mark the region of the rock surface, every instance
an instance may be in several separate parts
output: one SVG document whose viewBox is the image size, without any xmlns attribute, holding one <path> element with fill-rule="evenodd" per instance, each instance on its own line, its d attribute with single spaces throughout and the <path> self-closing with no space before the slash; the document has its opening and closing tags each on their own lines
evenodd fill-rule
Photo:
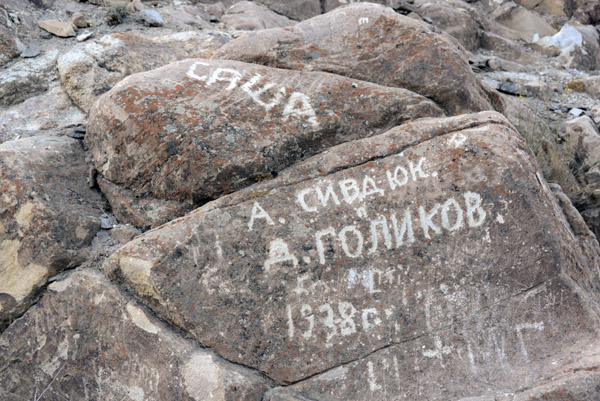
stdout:
<svg viewBox="0 0 600 401">
<path fill-rule="evenodd" d="M 233 29 L 248 30 L 257 30 L 280 27 L 284 27 L 294 25 L 296 21 L 293 21 L 268 9 L 266 6 L 248 1 L 241 1 L 231 6 L 222 17 L 221 20 Z"/>
<path fill-rule="evenodd" d="M 97 170 L 109 181 L 133 190 L 137 195 L 181 201 L 190 201 L 197 204 L 273 176 L 289 165 L 338 143 L 376 134 L 408 120 L 423 117 L 444 115 L 432 101 L 403 89 L 386 87 L 325 73 L 288 71 L 232 61 L 194 59 L 175 63 L 150 72 L 129 77 L 100 99 L 98 106 L 91 110 L 86 144 L 91 150 Z"/>
<path fill-rule="evenodd" d="M 49 277 L 67 268 L 73 268 L 85 260 L 87 247 L 100 227 L 99 216 L 105 206 L 100 194 L 89 189 L 86 180 L 87 166 L 84 161 L 80 142 L 70 138 L 37 136 L 3 143 L 0 147 L 0 278 L 0 329 L 4 328 L 15 316 L 22 313 L 31 305 Z"/>
<path fill-rule="evenodd" d="M 231 59 L 289 69 L 326 71 L 387 86 L 402 87 L 432 99 L 451 114 L 493 109 L 493 102 L 468 67 L 464 52 L 452 37 L 432 30 L 428 25 L 396 13 L 391 8 L 360 2 L 305 21 L 290 28 L 266 30 L 248 34 L 230 42 L 217 51 L 213 58 Z"/>
<path fill-rule="evenodd" d="M 258 3 L 266 5 L 269 8 L 277 13 L 294 20 L 303 20 L 321 14 L 321 0 L 299 0 L 291 1 L 269 0 L 257 0 Z"/>
<path fill-rule="evenodd" d="M 227 363 L 214 354 L 183 338 L 152 315 L 149 311 L 121 292 L 100 273 L 92 269 L 72 273 L 61 281 L 53 282 L 43 299 L 21 319 L 9 328 L 0 339 L 0 397 L 4 400 L 30 399 L 47 388 L 45 399 L 100 400 L 136 400 L 157 401 L 168 400 L 223 400 L 258 401 L 271 384 L 258 374 Z"/>
<path fill-rule="evenodd" d="M 153 69 L 177 60 L 195 57 L 210 57 L 216 49 L 223 45 L 230 38 L 222 33 L 183 32 L 169 35 L 157 36 L 126 33 L 107 35 L 96 41 L 83 44 L 60 56 L 58 60 L 58 69 L 62 83 L 69 94 L 76 104 L 86 112 L 90 110 L 96 99 L 125 77 L 131 74 Z"/>
<path fill-rule="evenodd" d="M 0 67 L 2 66 L 12 59 L 18 56 L 21 52 L 17 45 L 17 38 L 9 31 L 0 25 Z"/>
<path fill-rule="evenodd" d="M 561 362 L 557 368 L 598 365 L 598 354 L 584 364 L 584 351 L 598 346 L 597 322 L 600 248 L 589 230 L 582 234 L 589 242 L 579 241 L 536 169 L 535 161 L 510 123 L 494 112 L 445 119 L 431 119 L 408 123 L 381 135 L 340 145 L 283 172 L 278 178 L 208 204 L 184 217 L 137 238 L 112 255 L 105 268 L 109 274 L 132 290 L 163 317 L 228 359 L 264 372 L 279 383 L 294 382 L 324 373 L 297 386 L 307 399 L 384 399 L 393 386 L 395 395 L 423 394 L 423 399 L 444 399 L 474 396 L 483 391 L 509 391 L 530 386 L 552 371 L 551 357 Z M 431 386 L 429 373 L 443 376 L 444 387 Z"/>
<path fill-rule="evenodd" d="M 38 26 L 46 31 L 51 33 L 54 35 L 61 37 L 69 37 L 76 36 L 73 26 L 70 22 L 65 22 L 57 20 L 46 20 L 38 22 Z"/>
</svg>

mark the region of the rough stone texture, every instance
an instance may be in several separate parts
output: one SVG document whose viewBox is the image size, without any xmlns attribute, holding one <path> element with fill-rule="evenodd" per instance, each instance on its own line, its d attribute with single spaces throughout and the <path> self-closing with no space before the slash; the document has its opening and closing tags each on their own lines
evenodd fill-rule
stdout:
<svg viewBox="0 0 600 401">
<path fill-rule="evenodd" d="M 286 0 L 256 0 L 257 3 L 263 4 L 277 13 L 294 20 L 303 20 L 321 14 L 321 0 L 292 0 L 294 1 Z"/>
<path fill-rule="evenodd" d="M 538 61 L 539 58 L 526 52 L 525 49 L 514 41 L 488 31 L 484 31 L 482 35 L 480 43 L 482 48 L 492 51 L 496 54 L 505 59 L 525 65 Z"/>
<path fill-rule="evenodd" d="M 567 16 L 576 18 L 577 19 L 584 24 L 596 24 L 600 22 L 600 3 L 596 0 L 565 0 L 565 9 Z"/>
<path fill-rule="evenodd" d="M 552 26 L 541 17 L 525 8 L 518 5 L 512 2 L 507 2 L 490 15 L 494 20 L 518 32 L 521 39 L 528 43 L 533 41 L 534 35 L 541 37 L 552 35 L 557 32 Z"/>
<path fill-rule="evenodd" d="M 574 81 L 568 85 L 575 90 L 585 92 L 594 97 L 600 100 L 600 76 L 592 76 L 588 77 L 585 77 Z M 595 122 L 600 123 L 600 120 Z"/>
<path fill-rule="evenodd" d="M 12 65 L 0 73 L 0 107 L 7 107 L 22 102 L 28 98 L 46 91 L 50 87 L 50 82 L 57 78 L 56 69 L 56 60 L 58 56 L 58 50 L 46 52 L 43 56 L 32 59 L 22 59 Z"/>
<path fill-rule="evenodd" d="M 160 228 L 141 235 L 112 255 L 105 268 L 110 276 L 128 287 L 163 317 L 229 360 L 261 370 L 279 383 L 294 382 L 324 373 L 293 386 L 302 397 L 319 400 L 400 399 L 418 394 L 421 399 L 442 400 L 513 391 L 534 385 L 564 369 L 598 368 L 598 321 L 600 280 L 598 243 L 590 231 L 567 221 L 520 136 L 501 114 L 489 112 L 446 119 L 425 119 L 401 125 L 384 134 L 338 146 L 285 170 L 275 179 L 222 198 Z"/>
<path fill-rule="evenodd" d="M 195 57 L 210 57 L 216 49 L 229 40 L 229 35 L 215 32 L 181 32 L 173 34 L 156 36 L 128 33 L 122 33 L 107 35 L 96 41 L 85 43 L 60 56 L 58 60 L 58 69 L 62 83 L 74 102 L 86 112 L 90 110 L 96 99 L 125 77 L 131 74 L 153 69 L 177 60 Z"/>
<path fill-rule="evenodd" d="M 61 135 L 68 134 L 74 127 L 86 124 L 86 116 L 79 108 L 74 105 L 65 90 L 61 86 L 56 86 L 47 92 L 30 98 L 19 104 L 5 109 L 0 109 L 0 143 L 15 139 L 43 134 Z"/>
<path fill-rule="evenodd" d="M 365 0 L 323 0 L 324 6 L 324 12 L 328 12 L 338 7 L 347 5 L 353 3 L 364 2 L 368 2 Z M 403 0 L 370 0 L 369 3 L 374 3 L 384 5 L 390 7 L 394 9 L 399 9 L 407 6 L 407 2 Z"/>
<path fill-rule="evenodd" d="M 122 188 L 98 176 L 97 181 L 102 192 L 106 197 L 110 204 L 113 212 L 118 221 L 127 222 L 144 229 L 157 227 L 171 220 L 175 217 L 182 216 L 193 209 L 193 203 L 190 201 L 181 202 L 144 197 L 137 197 L 134 192 L 128 189 Z"/>
<path fill-rule="evenodd" d="M 519 5 L 537 12 L 541 14 L 547 14 L 557 16 L 565 16 L 565 0 L 515 0 Z"/>
<path fill-rule="evenodd" d="M 464 52 L 456 40 L 447 34 L 433 31 L 431 26 L 394 12 L 391 8 L 365 3 L 360 3 L 344 7 L 300 23 L 290 28 L 278 28 L 246 34 L 224 46 L 216 52 L 214 58 L 232 59 L 283 68 L 302 70 L 320 70 L 377 83 L 382 85 L 405 88 L 434 100 L 452 114 L 492 109 L 491 101 L 481 84 L 471 72 Z"/>
<path fill-rule="evenodd" d="M 12 59 L 16 57 L 21 53 L 17 45 L 16 38 L 12 33 L 0 25 L 0 67 L 2 66 Z"/>
<path fill-rule="evenodd" d="M 137 195 L 181 201 L 191 201 L 198 204 L 275 175 L 284 168 L 299 160 L 339 143 L 380 133 L 404 121 L 422 117 L 443 115 L 442 111 L 430 100 L 404 89 L 385 87 L 326 73 L 289 71 L 232 61 L 193 59 L 172 64 L 163 68 L 129 77 L 104 96 L 91 111 L 86 139 L 97 169 L 109 181 L 133 190 Z"/>
<path fill-rule="evenodd" d="M 34 301 L 39 289 L 43 287 L 49 277 L 67 268 L 76 267 L 86 256 L 86 248 L 100 227 L 99 215 L 104 204 L 98 192 L 89 190 L 86 180 L 88 167 L 83 159 L 83 150 L 79 141 L 70 138 L 37 136 L 3 143 L 0 147 L 0 329 L 4 329 L 11 319 L 22 312 Z"/>
<path fill-rule="evenodd" d="M 52 283 L 42 300 L 0 336 L 0 399 L 8 401 L 23 399 L 32 400 L 50 385 L 42 400 L 80 400 L 85 401 L 108 400 L 155 401 L 172 400 L 259 401 L 269 386 L 269 382 L 257 374 L 224 361 L 214 354 L 183 338 L 114 286 L 100 273 L 91 268 L 70 274 L 63 280 Z"/>
<path fill-rule="evenodd" d="M 481 19 L 477 17 L 475 11 L 464 7 L 457 7 L 451 4 L 447 4 L 425 3 L 418 9 L 419 15 L 429 17 L 433 21 L 433 25 L 456 38 L 467 50 L 473 51 L 477 50 L 480 46 L 481 37 L 483 33 L 483 28 Z"/>
<path fill-rule="evenodd" d="M 182 5 L 178 7 L 164 7 L 161 11 L 168 27 L 173 27 L 179 30 L 194 30 L 199 29 L 212 30 L 213 26 L 209 23 L 210 17 L 209 13 L 199 6 L 191 5 Z"/>
<path fill-rule="evenodd" d="M 228 8 L 226 12 L 221 18 L 223 22 L 233 29 L 248 30 L 257 30 L 280 27 L 293 26 L 296 22 L 289 19 L 272 11 L 263 5 L 248 1 L 241 1 Z"/>
<path fill-rule="evenodd" d="M 46 31 L 51 33 L 54 35 L 61 37 L 69 37 L 76 36 L 73 26 L 70 22 L 64 22 L 57 20 L 44 20 L 38 22 L 38 26 Z"/>
</svg>

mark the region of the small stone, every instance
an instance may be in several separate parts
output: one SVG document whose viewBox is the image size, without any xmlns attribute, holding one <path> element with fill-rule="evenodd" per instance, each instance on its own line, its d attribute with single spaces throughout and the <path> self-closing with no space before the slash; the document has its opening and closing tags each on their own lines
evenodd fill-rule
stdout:
<svg viewBox="0 0 600 401">
<path fill-rule="evenodd" d="M 101 229 L 112 229 L 114 225 L 118 223 L 115 217 L 111 214 L 106 214 L 106 213 L 100 216 Z"/>
<path fill-rule="evenodd" d="M 72 25 L 68 22 L 63 22 L 58 20 L 52 19 L 54 20 L 46 20 L 38 21 L 38 26 L 42 29 L 56 36 L 63 37 L 69 37 L 76 36 L 75 32 Z"/>
<path fill-rule="evenodd" d="M 582 116 L 581 115 L 585 112 L 582 109 L 578 108 L 573 108 L 569 111 L 569 115 L 570 114 L 576 117 Z"/>
<path fill-rule="evenodd" d="M 76 40 L 79 42 L 82 42 L 88 39 L 93 36 L 93 32 L 88 32 L 77 36 Z"/>
<path fill-rule="evenodd" d="M 40 50 L 37 46 L 32 44 L 32 45 L 27 46 L 20 55 L 21 58 L 32 58 L 36 57 L 41 54 Z"/>
<path fill-rule="evenodd" d="M 526 96 L 526 91 L 524 88 L 517 84 L 513 82 L 509 81 L 505 81 L 500 84 L 497 89 L 501 92 L 507 94 L 515 96 Z"/>
<path fill-rule="evenodd" d="M 219 18 L 216 17 L 211 15 L 209 20 L 211 24 L 212 23 L 218 23 L 220 22 Z"/>
<path fill-rule="evenodd" d="M 149 26 L 154 27 L 158 27 L 163 26 L 164 22 L 162 17 L 158 12 L 152 9 L 145 9 L 137 13 L 137 21 Z"/>
<path fill-rule="evenodd" d="M 145 9 L 145 7 L 141 1 L 139 0 L 134 0 L 127 5 L 127 9 L 129 13 L 134 13 L 138 11 L 141 11 Z"/>
<path fill-rule="evenodd" d="M 72 20 L 71 18 L 72 24 L 73 24 L 78 28 L 86 28 L 91 26 L 91 24 L 82 13 L 78 12 L 77 12 L 72 15 Z"/>
</svg>

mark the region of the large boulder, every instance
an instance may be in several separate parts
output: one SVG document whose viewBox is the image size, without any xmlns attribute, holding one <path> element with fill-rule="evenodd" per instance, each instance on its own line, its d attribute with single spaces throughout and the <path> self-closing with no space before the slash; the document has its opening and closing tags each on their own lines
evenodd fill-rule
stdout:
<svg viewBox="0 0 600 401">
<path fill-rule="evenodd" d="M 290 28 L 278 28 L 246 34 L 230 42 L 217 51 L 212 58 L 231 59 L 288 69 L 325 71 L 388 86 L 405 88 L 434 100 L 451 114 L 455 114 L 492 109 L 497 98 L 488 96 L 486 90 L 473 74 L 464 51 L 455 39 L 447 34 L 436 31 L 429 25 L 397 13 L 391 8 L 369 3 L 359 3 L 337 9 L 328 13 L 302 22 Z"/>
<path fill-rule="evenodd" d="M 596 24 L 600 22 L 600 3 L 596 0 L 565 0 L 565 9 L 567 16 L 575 18 L 584 24 Z"/>
<path fill-rule="evenodd" d="M 430 100 L 404 89 L 385 87 L 326 73 L 289 71 L 232 61 L 194 59 L 175 63 L 160 69 L 128 77 L 103 96 L 90 113 L 86 142 L 93 156 L 96 167 L 103 177 L 112 182 L 134 191 L 136 195 L 200 204 L 258 181 L 274 176 L 285 167 L 338 143 L 380 133 L 404 121 L 422 117 L 443 115 L 442 111 Z"/>
<path fill-rule="evenodd" d="M 528 43 L 532 42 L 534 38 L 552 35 L 557 31 L 549 23 L 536 13 L 531 11 L 512 2 L 506 2 L 499 8 L 490 15 L 497 22 L 502 24 L 517 33 L 519 38 Z"/>
<path fill-rule="evenodd" d="M 40 400 L 121 400 L 142 401 L 185 400 L 194 401 L 215 400 L 259 401 L 270 385 L 260 374 L 225 362 L 213 353 L 182 337 L 113 285 L 100 273 L 92 269 L 85 269 L 71 274 L 60 281 L 53 282 L 40 302 L 31 309 L 0 336 L 0 399 L 5 400 L 31 399 Z"/>
<path fill-rule="evenodd" d="M 156 36 L 131 33 L 118 33 L 104 36 L 96 41 L 88 42 L 77 47 L 62 55 L 58 59 L 58 69 L 62 83 L 74 102 L 87 113 L 99 96 L 106 92 L 118 82 L 128 75 L 157 68 L 177 60 L 196 57 L 210 57 L 216 50 L 230 39 L 229 35 L 216 32 L 196 32 L 191 31 L 165 35 Z"/>
<path fill-rule="evenodd" d="M 279 27 L 284 27 L 293 25 L 297 23 L 282 15 L 276 13 L 263 5 L 248 1 L 241 1 L 228 8 L 224 15 L 220 19 L 232 29 L 247 30 L 258 30 Z"/>
<path fill-rule="evenodd" d="M 49 277 L 65 269 L 75 267 L 86 258 L 88 246 L 100 228 L 99 216 L 103 213 L 104 203 L 98 192 L 90 190 L 86 181 L 88 169 L 84 159 L 81 143 L 77 140 L 65 137 L 36 136 L 29 138 L 6 142 L 0 145 L 0 330 L 4 329 L 12 319 L 22 313 L 35 301 L 39 291 L 44 287 Z"/>
<path fill-rule="evenodd" d="M 529 9 L 541 14 L 547 14 L 555 16 L 565 16 L 565 0 L 516 0 L 517 3 L 522 6 Z"/>
<path fill-rule="evenodd" d="M 277 13 L 294 20 L 302 20 L 321 14 L 322 11 L 321 6 L 322 0 L 296 0 L 292 1 L 286 0 L 256 0 L 257 2 L 266 6 Z"/>
<path fill-rule="evenodd" d="M 487 112 L 444 119 L 424 119 L 402 125 L 380 135 L 339 145 L 282 172 L 276 179 L 253 186 L 208 204 L 182 218 L 134 239 L 112 255 L 104 268 L 113 279 L 122 283 L 161 316 L 228 360 L 260 370 L 279 383 L 293 383 L 301 397 L 273 398 L 291 400 L 318 399 L 337 400 L 358 399 L 381 400 L 411 398 L 442 400 L 508 393 L 537 384 L 558 372 L 596 368 L 600 362 L 597 315 L 600 310 L 600 251 L 597 241 L 584 225 L 572 226 L 537 169 L 535 159 L 511 124 L 498 113 Z"/>
</svg>

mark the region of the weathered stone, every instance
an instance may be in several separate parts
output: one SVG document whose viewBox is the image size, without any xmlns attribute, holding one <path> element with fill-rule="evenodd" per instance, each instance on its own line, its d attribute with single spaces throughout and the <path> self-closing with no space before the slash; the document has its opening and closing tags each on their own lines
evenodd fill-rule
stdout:
<svg viewBox="0 0 600 401">
<path fill-rule="evenodd" d="M 515 62 L 526 65 L 529 63 L 535 63 L 539 58 L 526 52 L 526 49 L 521 46 L 513 40 L 505 38 L 501 36 L 491 32 L 484 31 L 480 42 L 481 48 L 492 51 L 503 58 Z"/>
<path fill-rule="evenodd" d="M 226 12 L 221 18 L 223 22 L 233 29 L 248 30 L 257 30 L 280 27 L 293 26 L 296 22 L 289 19 L 272 11 L 263 5 L 248 1 L 241 1 L 228 8 Z"/>
<path fill-rule="evenodd" d="M 60 56 L 58 60 L 58 69 L 62 83 L 74 102 L 84 111 L 89 112 L 92 105 L 100 95 L 106 92 L 118 82 L 128 75 L 139 72 L 150 70 L 180 59 L 195 57 L 210 57 L 218 47 L 222 46 L 229 39 L 229 35 L 212 32 L 183 32 L 169 35 L 154 36 L 125 33 L 107 35 L 95 41 L 80 45 L 69 52 Z"/>
<path fill-rule="evenodd" d="M 91 26 L 91 24 L 87 19 L 84 14 L 81 13 L 81 12 L 77 12 L 72 15 L 72 16 L 71 20 L 72 24 L 79 28 L 86 28 Z"/>
<path fill-rule="evenodd" d="M 579 160 L 585 172 L 596 165 L 600 166 L 600 134 L 595 124 L 592 119 L 586 116 L 582 116 L 567 121 L 561 124 L 560 129 L 561 134 L 568 141 L 573 141 L 576 145 L 575 152 L 572 157 Z"/>
<path fill-rule="evenodd" d="M 590 77 L 585 77 L 578 80 L 581 84 L 581 88 L 580 91 L 585 92 L 594 97 L 600 100 L 600 76 L 588 76 Z"/>
<path fill-rule="evenodd" d="M 596 70 L 600 65 L 600 55 L 599 34 L 593 26 L 583 26 L 575 21 L 564 25 L 559 32 L 552 36 L 543 37 L 534 41 L 538 45 L 545 49 L 549 49 L 556 54 L 549 55 L 560 55 L 565 66 L 569 68 L 577 68 L 585 70 Z"/>
<path fill-rule="evenodd" d="M 159 27 L 164 25 L 164 21 L 162 17 L 156 10 L 152 9 L 144 9 L 136 13 L 136 17 L 139 22 L 145 25 L 152 27 Z"/>
<path fill-rule="evenodd" d="M 58 51 L 54 50 L 46 53 L 41 57 L 33 59 L 20 59 L 8 68 L 3 70 L 0 76 L 0 107 L 7 107 L 22 102 L 30 97 L 37 95 L 48 90 L 51 82 L 57 78 L 56 69 L 56 60 L 58 56 Z"/>
<path fill-rule="evenodd" d="M 38 22 L 38 26 L 44 30 L 56 36 L 63 37 L 69 37 L 76 36 L 73 26 L 70 22 L 65 22 L 57 20 L 43 20 Z"/>
<path fill-rule="evenodd" d="M 68 95 L 62 87 L 58 86 L 40 95 L 32 97 L 19 104 L 0 111 L 0 143 L 19 138 L 43 134 L 64 135 L 68 129 L 84 124 L 86 117 L 84 113 L 74 105 Z"/>
<path fill-rule="evenodd" d="M 40 288 L 44 287 L 48 278 L 64 269 L 74 267 L 86 257 L 86 248 L 100 227 L 99 214 L 103 202 L 98 192 L 89 190 L 85 179 L 87 170 L 80 142 L 71 138 L 38 136 L 3 143 L 0 147 L 0 293 L 0 329 L 4 328 L 13 318 L 24 311 L 35 299 Z"/>
<path fill-rule="evenodd" d="M 145 197 L 137 197 L 134 192 L 128 189 L 122 188 L 100 177 L 97 180 L 101 190 L 109 202 L 118 221 L 130 223 L 137 227 L 145 229 L 157 227 L 169 221 L 178 216 L 182 216 L 193 209 L 193 203 L 190 201 L 184 202 L 156 199 Z"/>
<path fill-rule="evenodd" d="M 480 46 L 480 42 L 483 30 L 482 21 L 477 17 L 476 12 L 465 7 L 458 7 L 448 4 L 439 4 L 429 2 L 424 4 L 418 9 L 419 15 L 428 17 L 432 19 L 433 25 L 453 36 L 468 50 L 473 51 L 477 50 Z"/>
<path fill-rule="evenodd" d="M 253 186 L 208 204 L 182 218 L 134 239 L 111 256 L 105 268 L 111 277 L 122 282 L 164 318 L 231 361 L 258 369 L 280 383 L 296 382 L 326 372 L 292 386 L 304 398 L 334 400 L 362 399 L 382 400 L 418 397 L 433 400 L 458 399 L 475 395 L 507 393 L 530 386 L 559 370 L 589 368 L 588 356 L 598 366 L 598 312 L 600 308 L 600 249 L 591 232 L 574 232 L 536 166 L 535 159 L 511 124 L 495 112 L 442 119 L 424 119 L 399 126 L 383 134 L 338 146 L 283 171 L 276 179 Z"/>
<path fill-rule="evenodd" d="M 584 24 L 596 24 L 600 22 L 600 3 L 596 0 L 565 0 L 565 9 L 567 16 L 575 18 Z"/>
<path fill-rule="evenodd" d="M 519 5 L 537 12 L 541 14 L 548 14 L 556 16 L 566 16 L 564 9 L 565 7 L 564 0 L 515 0 Z"/>
<path fill-rule="evenodd" d="M 179 62 L 159 69 L 129 77 L 100 99 L 90 113 L 86 142 L 93 156 L 96 168 L 108 180 L 134 191 L 136 195 L 179 201 L 191 201 L 196 205 L 264 179 L 271 178 L 293 163 L 339 143 L 380 133 L 404 121 L 429 116 L 440 116 L 444 113 L 430 100 L 404 89 L 387 87 L 326 73 L 289 71 L 226 60 L 193 59 Z"/>
<path fill-rule="evenodd" d="M 0 24 L 0 68 L 9 61 L 19 55 L 21 51 L 19 49 L 17 45 L 17 38 L 9 31 Z"/>
<path fill-rule="evenodd" d="M 436 32 L 428 25 L 396 13 L 390 8 L 368 3 L 360 3 L 344 7 L 300 23 L 290 28 L 278 28 L 245 34 L 219 49 L 213 58 L 232 59 L 283 68 L 302 70 L 321 70 L 388 86 L 405 88 L 432 99 L 453 114 L 490 109 L 497 98 L 491 98 L 470 70 L 466 56 L 457 41 L 447 34 Z"/>
<path fill-rule="evenodd" d="M 293 20 L 303 20 L 321 14 L 321 0 L 296 0 L 292 1 L 270 0 L 255 0 L 259 3 L 263 4 L 272 10 Z"/>
<path fill-rule="evenodd" d="M 54 400 L 136 400 L 157 401 L 168 400 L 223 401 L 230 400 L 259 401 L 270 383 L 258 374 L 226 362 L 210 351 L 202 349 L 191 341 L 184 339 L 119 290 L 100 273 L 92 269 L 85 269 L 71 274 L 62 280 L 52 283 L 43 299 L 0 336 L 0 398 L 4 400 L 31 399 L 48 389 L 43 399 Z"/>
<path fill-rule="evenodd" d="M 505 3 L 491 15 L 494 20 L 518 32 L 521 39 L 527 42 L 532 42 L 536 34 L 539 37 L 553 35 L 557 32 L 552 26 L 541 17 L 525 8 L 518 5 L 512 2 Z"/>
<path fill-rule="evenodd" d="M 392 8 L 395 10 L 401 10 L 405 9 L 411 6 L 404 0 L 325 0 L 321 3 L 324 3 L 323 12 L 328 12 L 338 7 L 348 5 L 349 3 L 366 2 L 374 3 L 384 5 Z M 415 1 L 410 1 L 411 5 Z"/>
<path fill-rule="evenodd" d="M 209 23 L 210 19 L 210 15 L 202 8 L 198 6 L 188 5 L 182 5 L 178 7 L 172 6 L 161 8 L 161 13 L 166 21 L 165 25 L 171 28 L 174 28 L 181 31 L 186 29 L 186 31 L 200 29 L 212 30 L 213 26 Z"/>
</svg>

